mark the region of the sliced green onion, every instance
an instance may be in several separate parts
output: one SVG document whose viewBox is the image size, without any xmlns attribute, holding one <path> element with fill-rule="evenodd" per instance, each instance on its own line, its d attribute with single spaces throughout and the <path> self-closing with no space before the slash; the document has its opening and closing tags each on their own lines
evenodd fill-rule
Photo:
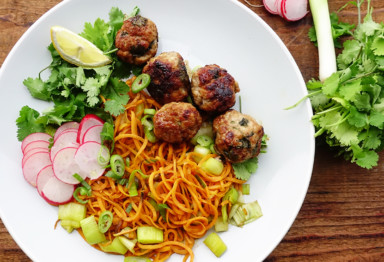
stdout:
<svg viewBox="0 0 384 262">
<path fill-rule="evenodd" d="M 113 214 L 111 211 L 105 210 L 107 211 L 103 211 L 100 215 L 98 222 L 99 231 L 102 233 L 106 233 L 112 224 L 113 218 Z"/>
<path fill-rule="evenodd" d="M 221 217 L 220 215 L 217 219 L 217 220 L 215 224 L 215 231 L 217 232 L 221 232 L 228 231 L 228 222 L 225 222 L 224 223 L 222 215 Z"/>
<path fill-rule="evenodd" d="M 104 175 L 107 177 L 109 177 L 115 180 L 120 180 L 121 178 L 121 177 L 111 170 L 110 170 Z"/>
<path fill-rule="evenodd" d="M 138 257 L 128 256 L 124 258 L 124 262 L 152 262 L 152 260 L 146 257 Z"/>
<path fill-rule="evenodd" d="M 119 238 L 115 237 L 111 243 L 107 245 L 99 244 L 99 246 L 101 249 L 101 250 L 105 252 L 116 253 L 123 255 L 128 251 L 128 248 L 121 242 Z"/>
<path fill-rule="evenodd" d="M 130 252 L 134 254 L 135 253 L 134 248 L 137 242 L 137 239 L 132 239 L 132 240 L 127 238 L 123 236 L 119 236 L 117 237 L 120 241 Z"/>
<path fill-rule="evenodd" d="M 196 178 L 203 188 L 206 188 L 207 185 L 206 184 L 201 178 L 200 176 L 196 174 L 195 176 Z"/>
<path fill-rule="evenodd" d="M 135 178 L 135 173 L 137 172 L 132 172 L 129 177 L 128 183 L 127 185 L 129 194 L 131 197 L 136 196 L 138 196 L 137 185 L 136 187 Z"/>
<path fill-rule="evenodd" d="M 242 193 L 245 195 L 249 195 L 250 193 L 250 184 L 243 184 L 242 187 Z"/>
<path fill-rule="evenodd" d="M 212 158 L 208 158 L 203 164 L 202 162 L 201 168 L 205 171 L 215 175 L 220 175 L 222 172 L 224 168 L 224 166 L 222 162 L 218 159 L 214 158 L 210 157 Z"/>
<path fill-rule="evenodd" d="M 141 122 L 143 126 L 149 130 L 153 130 L 154 126 L 153 121 L 153 116 L 151 115 L 145 115 L 145 116 L 141 118 Z"/>
<path fill-rule="evenodd" d="M 153 115 L 151 116 L 155 115 L 156 111 L 156 109 L 150 108 L 152 109 L 147 108 L 145 109 L 144 110 L 144 114 L 147 115 Z"/>
<path fill-rule="evenodd" d="M 203 241 L 206 246 L 213 252 L 216 257 L 220 257 L 227 249 L 227 247 L 217 233 L 213 232 L 211 233 L 210 233 L 204 241 Z"/>
<path fill-rule="evenodd" d="M 145 109 L 145 105 L 142 103 L 141 103 L 137 105 L 135 109 L 135 115 L 137 116 L 141 116 L 143 113 Z"/>
<path fill-rule="evenodd" d="M 144 131 L 145 135 L 147 138 L 149 142 L 154 143 L 158 140 L 157 139 L 155 135 L 154 134 L 153 130 L 149 130 L 145 127 L 144 126 Z"/>
<path fill-rule="evenodd" d="M 149 226 L 139 226 L 137 229 L 137 238 L 139 243 L 146 244 L 155 244 L 163 242 L 163 230 L 160 229 L 155 227 Z"/>
<path fill-rule="evenodd" d="M 210 137 L 206 135 L 201 135 L 197 137 L 196 142 L 200 145 L 204 147 L 205 147 L 209 148 L 212 143 L 213 145 L 213 139 Z"/>
<path fill-rule="evenodd" d="M 130 213 L 130 210 L 131 212 L 133 205 L 132 207 L 132 203 L 130 203 L 127 207 L 125 211 L 127 212 L 125 213 Z"/>
<path fill-rule="evenodd" d="M 217 153 L 215 149 L 215 144 L 214 143 L 209 146 L 210 151 L 214 154 L 218 154 Z"/>
<path fill-rule="evenodd" d="M 81 200 L 83 199 L 79 198 L 79 195 L 85 195 L 89 192 L 83 187 L 78 187 L 74 190 L 73 194 L 73 198 L 74 196 L 75 200 L 81 204 L 85 204 L 89 201 L 87 200 Z"/>
<path fill-rule="evenodd" d="M 91 190 L 91 188 L 89 184 L 79 175 L 76 172 L 73 176 L 74 178 L 80 182 L 85 189 L 90 190 Z"/>
<path fill-rule="evenodd" d="M 124 175 L 125 171 L 125 166 L 123 158 L 120 155 L 116 154 L 114 155 L 112 155 L 110 159 L 111 170 L 118 176 L 121 178 Z"/>
<path fill-rule="evenodd" d="M 129 167 L 130 165 L 130 158 L 128 157 L 126 157 L 126 162 L 125 163 L 126 167 Z"/>
<path fill-rule="evenodd" d="M 132 85 L 132 91 L 133 93 L 137 93 L 149 86 L 151 80 L 150 75 L 143 73 L 142 73 L 135 79 Z"/>
<path fill-rule="evenodd" d="M 104 234 L 99 231 L 98 226 L 98 225 L 94 216 L 90 216 L 80 221 L 80 226 L 81 224 L 82 231 L 87 242 L 92 245 L 95 244 L 106 241 L 106 238 Z"/>
<path fill-rule="evenodd" d="M 100 166 L 105 167 L 107 166 L 110 160 L 110 156 L 109 149 L 104 145 L 102 145 L 99 151 L 98 155 L 97 160 L 100 165 Z M 104 152 L 104 156 L 103 154 Z"/>
</svg>

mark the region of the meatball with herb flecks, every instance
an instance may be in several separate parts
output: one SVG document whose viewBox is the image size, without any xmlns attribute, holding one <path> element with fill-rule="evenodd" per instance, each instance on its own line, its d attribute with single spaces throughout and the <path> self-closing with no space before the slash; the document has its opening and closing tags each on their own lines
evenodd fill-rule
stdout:
<svg viewBox="0 0 384 262">
<path fill-rule="evenodd" d="M 154 126 L 154 133 L 156 137 L 166 142 L 173 143 L 180 143 L 192 139 L 197 132 L 200 128 L 202 124 L 202 119 L 198 111 L 192 104 L 184 102 L 173 102 L 164 105 L 158 110 L 154 116 L 153 120 Z"/>
<path fill-rule="evenodd" d="M 149 19 L 138 15 L 125 20 L 121 28 L 117 33 L 115 41 L 115 46 L 119 49 L 117 52 L 117 56 L 122 60 L 128 63 L 136 65 L 141 65 L 145 64 L 148 60 L 156 55 L 158 46 L 158 33 L 156 25 Z"/>
<path fill-rule="evenodd" d="M 255 120 L 250 116 L 231 109 L 225 113 L 215 118 L 213 122 L 213 130 L 215 138 L 215 150 L 231 163 L 239 163 L 257 156 L 260 152 L 261 144 L 264 133 L 263 127 Z"/>
<path fill-rule="evenodd" d="M 190 90 L 190 82 L 184 61 L 181 55 L 176 52 L 164 52 L 159 55 L 149 60 L 142 72 L 151 76 L 151 82 L 147 88 L 147 89 L 150 94 L 158 103 L 163 104 L 174 102 L 180 102 L 185 101 L 189 94 Z"/>
<path fill-rule="evenodd" d="M 193 100 L 199 110 L 212 114 L 218 114 L 224 112 L 235 105 L 236 99 L 235 93 L 239 92 L 239 88 L 238 84 L 232 76 L 224 69 L 217 65 L 213 64 L 214 65 L 207 65 L 198 69 L 193 73 L 191 81 L 191 89 Z"/>
</svg>

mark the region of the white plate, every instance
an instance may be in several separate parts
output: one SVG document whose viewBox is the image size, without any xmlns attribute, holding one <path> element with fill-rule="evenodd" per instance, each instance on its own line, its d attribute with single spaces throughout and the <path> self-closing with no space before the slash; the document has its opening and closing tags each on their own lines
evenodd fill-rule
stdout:
<svg viewBox="0 0 384 262">
<path fill-rule="evenodd" d="M 142 15 L 150 18 L 156 23 L 159 31 L 160 51 L 177 50 L 193 66 L 215 63 L 227 69 L 240 84 L 243 113 L 247 113 L 262 121 L 266 132 L 270 137 L 268 152 L 260 157 L 259 170 L 250 180 L 251 194 L 246 200 L 258 200 L 264 213 L 262 218 L 242 228 L 231 227 L 229 231 L 220 235 L 229 248 L 221 258 L 220 262 L 235 261 L 261 261 L 276 247 L 291 226 L 301 206 L 307 191 L 312 171 L 314 156 L 313 128 L 310 122 L 312 111 L 308 101 L 293 110 L 283 110 L 306 94 L 305 83 L 290 53 L 273 31 L 253 12 L 234 0 L 197 0 L 191 1 L 169 0 L 77 0 L 64 1 L 42 16 L 23 36 L 14 47 L 1 68 L 0 79 L 0 90 L 3 99 L 0 104 L 1 120 L 0 175 L 0 215 L 7 228 L 20 247 L 33 261 L 123 261 L 122 256 L 108 255 L 91 248 L 77 233 L 69 234 L 60 227 L 54 230 L 54 225 L 57 218 L 57 208 L 47 204 L 24 179 L 22 174 L 20 142 L 17 141 L 15 121 L 22 106 L 27 105 L 38 110 L 46 109 L 49 104 L 32 99 L 22 82 L 24 78 L 37 76 L 40 70 L 49 64 L 50 57 L 46 47 L 50 44 L 49 28 L 54 25 L 60 25 L 81 33 L 85 22 L 94 22 L 98 16 L 108 21 L 108 12 L 112 6 L 116 6 L 128 13 L 138 4 Z M 196 261 L 212 261 L 216 258 L 201 241 L 197 241 L 193 249 Z M 169 261 L 182 261 L 181 256 L 173 255 Z"/>
</svg>

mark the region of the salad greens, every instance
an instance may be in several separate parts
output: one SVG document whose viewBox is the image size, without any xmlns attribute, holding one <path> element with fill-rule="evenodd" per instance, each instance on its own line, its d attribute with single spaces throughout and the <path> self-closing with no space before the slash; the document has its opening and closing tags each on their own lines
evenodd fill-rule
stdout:
<svg viewBox="0 0 384 262">
<path fill-rule="evenodd" d="M 80 35 L 92 42 L 106 54 L 110 56 L 113 62 L 108 65 L 96 68 L 92 68 L 88 69 L 75 66 L 63 60 L 55 49 L 51 43 L 48 47 L 52 60 L 51 64 L 46 68 L 42 70 L 49 69 L 51 73 L 47 79 L 42 79 L 41 72 L 37 78 L 26 78 L 23 83 L 27 88 L 32 96 L 37 99 L 53 102 L 54 106 L 41 114 L 28 106 L 24 106 L 20 111 L 20 116 L 16 121 L 18 129 L 18 139 L 21 141 L 28 135 L 35 132 L 48 132 L 54 125 L 60 125 L 64 122 L 71 121 L 78 121 L 88 113 L 96 114 L 105 120 L 110 120 L 110 115 L 118 115 L 124 111 L 124 105 L 128 103 L 129 98 L 128 94 L 129 88 L 126 83 L 119 80 L 129 76 L 132 72 L 136 74 L 142 70 L 124 63 L 120 61 L 115 53 L 116 49 L 114 43 L 115 36 L 126 18 L 136 15 L 140 10 L 136 7 L 130 15 L 126 16 L 119 8 L 113 7 L 109 13 L 109 21 L 107 22 L 99 18 L 93 24 L 89 23 L 85 23 L 83 32 Z M 101 96 L 105 99 L 104 108 L 101 107 L 102 103 Z"/>
<path fill-rule="evenodd" d="M 331 15 L 333 37 L 336 41 L 340 35 L 352 35 L 349 40 L 344 41 L 342 52 L 337 56 L 337 66 L 338 70 L 322 82 L 312 79 L 306 84 L 314 111 L 312 121 L 317 131 L 315 135 L 324 137 L 326 143 L 349 161 L 361 167 L 369 169 L 377 165 L 379 157 L 377 153 L 384 148 L 384 73 L 384 24 L 375 23 L 372 18 L 372 8 L 367 0 L 367 13 L 363 21 L 359 22 L 355 30 L 351 32 L 353 25 L 339 22 L 336 12 Z M 308 33 L 312 41 L 316 40 L 312 30 Z M 360 15 L 361 2 L 353 2 L 357 6 Z"/>
</svg>

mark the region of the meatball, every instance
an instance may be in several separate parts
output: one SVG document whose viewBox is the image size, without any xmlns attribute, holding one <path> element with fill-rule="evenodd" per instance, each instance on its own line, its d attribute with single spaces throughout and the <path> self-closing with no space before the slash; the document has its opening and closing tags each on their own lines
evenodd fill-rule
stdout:
<svg viewBox="0 0 384 262">
<path fill-rule="evenodd" d="M 181 55 L 176 52 L 164 52 L 159 55 L 151 59 L 145 66 L 141 72 L 149 74 L 151 78 L 151 82 L 147 88 L 147 89 L 150 94 L 158 103 L 162 104 L 185 101 L 189 94 L 190 90 L 190 82 L 184 61 Z"/>
<path fill-rule="evenodd" d="M 213 122 L 213 130 L 215 138 L 215 149 L 217 153 L 223 156 L 230 162 L 235 163 L 239 163 L 251 158 L 256 157 L 260 152 L 261 144 L 264 133 L 263 127 L 256 122 L 252 117 L 231 109 L 225 113 L 215 118 Z"/>
<path fill-rule="evenodd" d="M 193 74 L 191 80 L 191 89 L 193 100 L 197 107 L 199 109 L 211 114 L 219 114 L 226 111 L 234 105 L 236 101 L 235 93 L 240 91 L 238 84 L 230 74 L 226 70 L 215 64 L 211 65 L 207 65 L 196 70 Z"/>
<path fill-rule="evenodd" d="M 202 119 L 198 111 L 192 104 L 184 102 L 173 102 L 164 105 L 158 110 L 154 116 L 153 120 L 154 124 L 154 133 L 156 137 L 170 143 L 179 143 L 183 141 L 189 140 L 194 137 L 194 136 L 200 128 L 202 124 Z"/>
<path fill-rule="evenodd" d="M 117 52 L 117 56 L 122 60 L 128 63 L 136 65 L 140 65 L 145 64 L 148 60 L 156 55 L 158 46 L 158 33 L 156 25 L 149 19 L 138 15 L 125 20 L 121 28 L 117 33 L 115 41 L 115 46 L 119 49 Z"/>
</svg>

